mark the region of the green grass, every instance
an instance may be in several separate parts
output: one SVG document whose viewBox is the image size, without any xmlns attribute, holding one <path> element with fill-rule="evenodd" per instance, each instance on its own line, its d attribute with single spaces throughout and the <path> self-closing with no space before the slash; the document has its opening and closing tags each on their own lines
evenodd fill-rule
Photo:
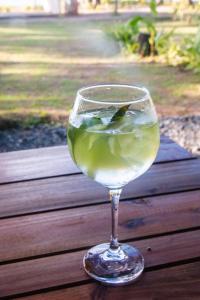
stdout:
<svg viewBox="0 0 200 300">
<path fill-rule="evenodd" d="M 66 120 L 71 106 L 74 100 L 77 88 L 87 85 L 101 83 L 123 83 L 145 85 L 150 89 L 160 114 L 181 114 L 197 112 L 198 106 L 198 97 L 200 89 L 199 77 L 190 72 L 183 72 L 178 69 L 156 64 L 137 63 L 133 57 L 127 57 L 122 55 L 118 44 L 105 33 L 105 29 L 111 28 L 116 21 L 92 21 L 79 18 L 69 19 L 65 18 L 51 19 L 23 20 L 0 23 L 0 101 L 0 118 L 17 118 L 26 124 L 40 121 L 59 120 Z M 176 34 L 182 36 L 184 31 L 194 34 L 197 26 L 186 26 L 180 23 Z M 164 29 L 178 25 L 177 23 L 162 22 L 158 25 Z"/>
</svg>

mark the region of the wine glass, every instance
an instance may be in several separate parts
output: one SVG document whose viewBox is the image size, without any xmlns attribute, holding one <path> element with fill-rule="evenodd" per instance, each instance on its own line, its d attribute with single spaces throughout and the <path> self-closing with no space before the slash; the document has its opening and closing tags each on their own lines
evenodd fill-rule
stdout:
<svg viewBox="0 0 200 300">
<path fill-rule="evenodd" d="M 128 85 L 112 84 L 107 85 L 99 85 L 83 88 L 78 91 L 72 111 L 69 118 L 68 135 L 68 142 L 70 153 L 74 161 L 84 174 L 85 174 L 108 189 L 111 206 L 112 226 L 111 243 L 104 243 L 91 248 L 84 257 L 83 262 L 85 270 L 89 275 L 99 281 L 109 285 L 123 285 L 134 281 L 140 276 L 144 268 L 144 260 L 142 255 L 137 248 L 124 244 L 119 243 L 117 231 L 118 223 L 118 208 L 120 195 L 124 186 L 128 183 L 144 173 L 152 164 L 156 156 L 159 145 L 159 127 L 156 112 L 150 94 L 146 88 Z"/>
</svg>

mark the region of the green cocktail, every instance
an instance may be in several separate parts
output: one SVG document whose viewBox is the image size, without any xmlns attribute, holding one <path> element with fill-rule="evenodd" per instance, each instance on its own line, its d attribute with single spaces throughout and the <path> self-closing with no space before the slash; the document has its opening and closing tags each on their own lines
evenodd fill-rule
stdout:
<svg viewBox="0 0 200 300">
<path fill-rule="evenodd" d="M 131 181 L 145 172 L 152 164 L 156 156 L 159 145 L 159 131 L 156 113 L 149 91 L 146 88 L 127 85 L 113 84 L 106 84 L 82 88 L 77 93 L 75 102 L 69 118 L 68 135 L 68 143 L 70 152 L 73 159 L 77 166 L 87 175 L 104 186 L 108 188 L 109 198 L 111 201 L 111 214 L 112 218 L 111 227 L 111 238 L 110 243 L 105 243 L 92 247 L 85 255 L 83 261 L 84 268 L 87 274 L 93 278 L 103 283 L 116 286 L 128 284 L 137 280 L 144 270 L 144 258 L 138 249 L 127 244 L 119 243 L 117 230 L 118 224 L 118 210 L 120 195 L 124 186 Z M 94 200 L 96 196 L 94 193 Z"/>
<path fill-rule="evenodd" d="M 77 165 L 84 173 L 92 178 L 96 181 L 110 188 L 121 187 L 142 174 L 148 169 L 154 160 L 159 146 L 159 131 L 156 117 L 147 113 L 135 110 L 128 110 L 119 118 L 113 118 L 117 111 L 112 108 L 103 110 L 87 111 L 78 115 L 75 120 L 70 121 L 68 131 L 68 142 L 71 155 Z"/>
</svg>

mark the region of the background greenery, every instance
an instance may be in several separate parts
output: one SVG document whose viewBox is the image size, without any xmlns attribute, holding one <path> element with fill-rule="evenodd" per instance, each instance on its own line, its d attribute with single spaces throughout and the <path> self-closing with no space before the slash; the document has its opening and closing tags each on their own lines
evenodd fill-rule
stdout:
<svg viewBox="0 0 200 300">
<path fill-rule="evenodd" d="M 88 18 L 75 18 L 37 19 L 26 19 L 6 21 L 0 21 L 0 83 L 1 87 L 0 96 L 0 116 L 1 122 L 8 120 L 18 120 L 25 125 L 41 122 L 61 121 L 65 123 L 77 89 L 86 85 L 99 83 L 112 82 L 145 85 L 151 90 L 154 100 L 161 115 L 197 113 L 199 106 L 199 98 L 200 88 L 199 75 L 189 71 L 167 66 L 166 61 L 154 61 L 140 58 L 122 53 L 119 44 L 106 32 L 111 31 L 122 23 L 121 18 L 116 19 L 112 17 L 108 20 L 92 21 Z M 156 22 L 157 28 L 168 32 L 176 26 L 175 36 L 181 41 L 197 33 L 197 23 L 189 24 L 185 21 Z M 189 59 L 189 65 L 196 59 Z M 193 49 L 188 50 L 193 57 Z M 195 46 L 191 43 L 191 48 Z"/>
<path fill-rule="evenodd" d="M 200 4 L 192 5 L 193 9 L 189 10 L 189 14 L 185 11 L 186 7 L 190 8 L 190 1 L 181 1 L 184 6 L 180 9 L 179 4 L 172 15 L 174 19 L 181 20 L 185 20 L 185 24 L 196 26 L 196 31 L 191 34 L 184 32 L 184 37 L 176 33 L 178 28 L 171 22 L 169 26 L 170 28 L 160 28 L 156 21 L 156 17 L 158 16 L 158 1 L 154 0 L 149 0 L 149 8 L 151 12 L 151 15 L 140 16 L 135 16 L 112 29 L 111 33 L 121 45 L 128 53 L 135 53 L 143 57 L 146 56 L 156 56 L 158 62 L 163 61 L 169 65 L 177 66 L 178 65 L 186 69 L 192 70 L 196 73 L 200 73 L 200 28 L 199 24 L 200 18 Z M 185 12 L 180 16 L 180 11 Z M 146 34 L 146 42 L 144 40 Z"/>
</svg>

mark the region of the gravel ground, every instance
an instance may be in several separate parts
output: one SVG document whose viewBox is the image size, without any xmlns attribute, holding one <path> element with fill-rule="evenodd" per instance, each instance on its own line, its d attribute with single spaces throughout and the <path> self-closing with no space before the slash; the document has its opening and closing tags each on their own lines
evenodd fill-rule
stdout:
<svg viewBox="0 0 200 300">
<path fill-rule="evenodd" d="M 185 117 L 181 117 L 167 118 L 163 119 L 160 121 L 160 125 L 161 133 L 169 137 L 180 145 L 194 154 L 200 155 L 200 116 L 189 116 Z"/>
<path fill-rule="evenodd" d="M 27 149 L 41 147 L 45 147 L 59 145 L 66 145 L 66 130 L 63 126 L 58 126 L 40 125 L 35 127 L 35 126 L 24 129 L 24 128 L 9 129 L 5 130 L 0 130 L 0 152 L 5 152 L 9 151 Z M 193 153 L 200 155 L 200 116 L 189 116 L 185 117 L 164 118 L 160 122 L 161 133 L 168 136 L 179 144 Z"/>
</svg>

